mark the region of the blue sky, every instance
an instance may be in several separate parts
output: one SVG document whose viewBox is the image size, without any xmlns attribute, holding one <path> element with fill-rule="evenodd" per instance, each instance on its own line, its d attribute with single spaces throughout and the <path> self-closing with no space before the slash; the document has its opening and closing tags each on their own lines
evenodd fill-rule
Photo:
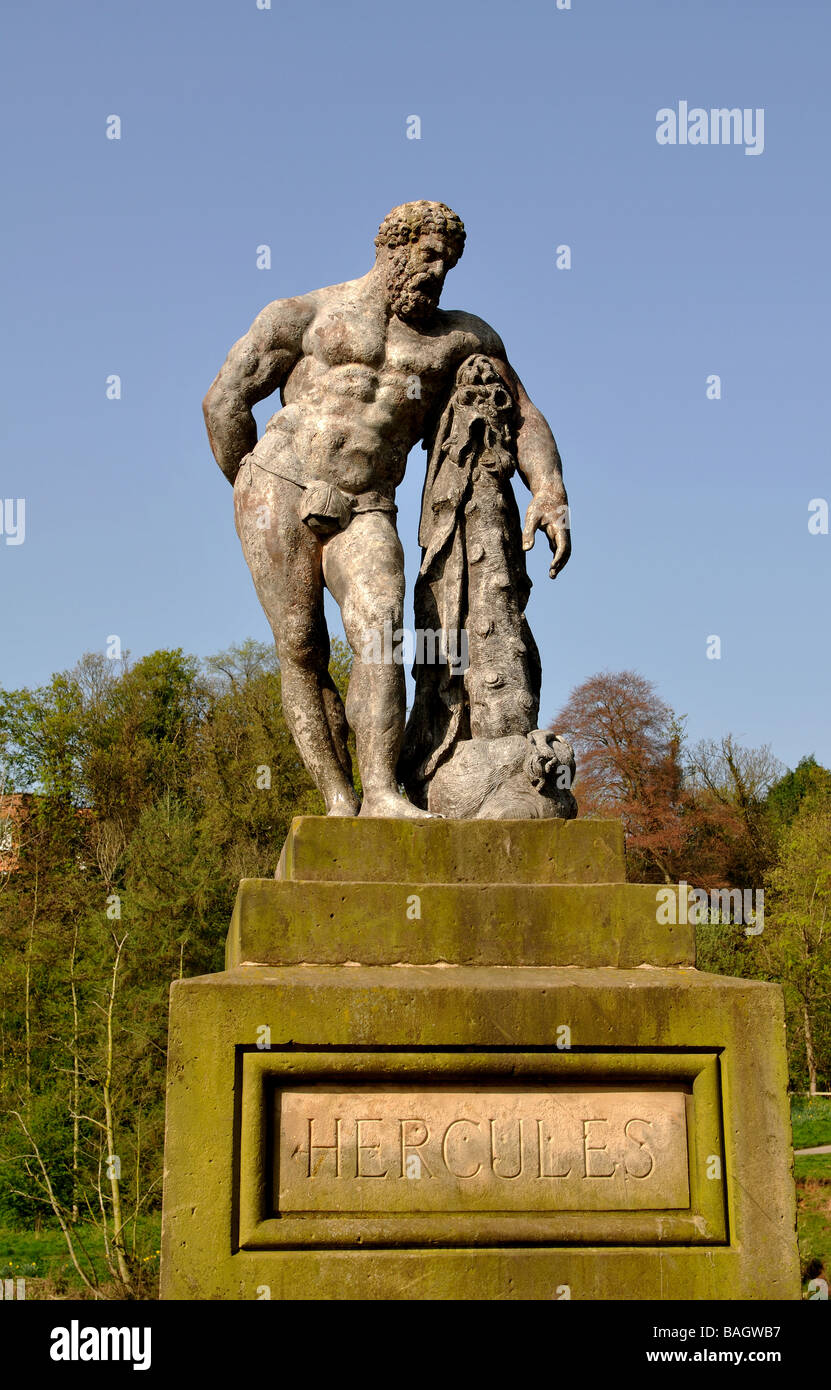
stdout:
<svg viewBox="0 0 831 1390">
<path fill-rule="evenodd" d="M 200 401 L 228 348 L 267 301 L 365 273 L 378 223 L 393 204 L 422 197 L 449 202 L 466 221 L 469 243 L 442 300 L 490 320 L 559 440 L 573 510 L 574 559 L 552 585 L 541 540 L 532 553 L 530 619 L 544 659 L 543 718 L 551 718 L 572 687 L 599 669 L 634 668 L 654 680 L 697 738 L 732 730 L 743 743 L 767 743 L 789 765 L 808 751 L 830 764 L 828 612 L 831 536 L 808 533 L 810 499 L 831 497 L 828 402 L 830 8 L 824 0 L 596 0 L 454 3 L 309 0 L 258 10 L 256 0 L 6 1 L 0 66 L 6 207 L 1 229 L 4 302 L 1 498 L 26 497 L 26 542 L 0 546 L 3 611 L 0 684 L 38 684 L 117 633 L 135 657 L 163 645 L 207 655 L 247 636 L 269 636 L 234 532 L 231 491 L 212 459 L 201 419 Z M 749 158 L 741 146 L 659 146 L 655 113 L 685 100 L 692 106 L 765 109 L 765 153 Z M 425 454 L 417 449 L 398 497 L 410 592 L 418 566 L 417 517 Z M 556 247 L 571 246 L 572 270 L 557 270 Z M 271 245 L 272 269 L 256 269 L 258 245 Z M 122 399 L 106 399 L 106 378 L 122 377 Z M 706 399 L 709 375 L 722 377 L 722 400 Z M 105 137 L 110 114 L 122 118 L 122 140 Z M 406 139 L 406 118 L 418 114 L 423 138 Z M 707 660 L 708 636 L 721 637 L 722 660 Z"/>
</svg>

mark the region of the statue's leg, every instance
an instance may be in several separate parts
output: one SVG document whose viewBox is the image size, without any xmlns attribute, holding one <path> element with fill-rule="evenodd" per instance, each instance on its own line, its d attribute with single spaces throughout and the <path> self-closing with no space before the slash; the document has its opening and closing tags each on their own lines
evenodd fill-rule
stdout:
<svg viewBox="0 0 831 1390">
<path fill-rule="evenodd" d="M 322 795 L 329 814 L 350 816 L 358 814 L 359 804 L 351 780 L 351 762 L 346 744 L 347 726 L 343 705 L 328 671 L 330 648 L 323 606 L 323 586 L 320 542 L 298 516 L 296 500 L 303 495 L 300 487 L 245 463 L 235 485 L 235 510 L 237 529 L 259 598 L 271 626 L 281 666 L 282 701 L 286 721 L 305 764 Z"/>
<path fill-rule="evenodd" d="M 403 625 L 404 555 L 391 514 L 384 512 L 358 513 L 344 531 L 327 540 L 323 552 L 323 571 L 326 584 L 340 606 L 345 632 L 354 656 L 346 708 L 348 720 L 356 735 L 357 755 L 363 790 L 362 816 L 422 819 L 429 814 L 412 805 L 399 791 L 396 772 L 403 735 L 405 715 L 405 679 L 403 667 L 391 660 L 392 636 Z"/>
</svg>

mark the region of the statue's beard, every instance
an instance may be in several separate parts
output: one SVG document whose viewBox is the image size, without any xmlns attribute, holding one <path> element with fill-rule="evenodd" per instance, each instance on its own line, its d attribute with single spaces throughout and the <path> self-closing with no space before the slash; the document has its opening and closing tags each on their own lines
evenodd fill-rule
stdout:
<svg viewBox="0 0 831 1390">
<path fill-rule="evenodd" d="M 422 272 L 412 273 L 392 272 L 389 283 L 389 301 L 393 313 L 402 320 L 413 325 L 423 325 L 431 321 L 437 310 L 443 284 L 443 280 Z"/>
</svg>

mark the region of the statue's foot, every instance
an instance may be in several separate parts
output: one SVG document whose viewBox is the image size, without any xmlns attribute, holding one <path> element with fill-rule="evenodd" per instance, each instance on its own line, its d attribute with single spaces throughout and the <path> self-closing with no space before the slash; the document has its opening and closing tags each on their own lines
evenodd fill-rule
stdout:
<svg viewBox="0 0 831 1390">
<path fill-rule="evenodd" d="M 332 800 L 327 810 L 327 816 L 357 817 L 359 813 L 359 803 L 356 796 L 347 794 L 338 794 Z"/>
<path fill-rule="evenodd" d="M 359 813 L 361 817 L 386 818 L 420 820 L 441 818 L 412 804 L 406 797 L 394 791 L 366 793 Z"/>
</svg>

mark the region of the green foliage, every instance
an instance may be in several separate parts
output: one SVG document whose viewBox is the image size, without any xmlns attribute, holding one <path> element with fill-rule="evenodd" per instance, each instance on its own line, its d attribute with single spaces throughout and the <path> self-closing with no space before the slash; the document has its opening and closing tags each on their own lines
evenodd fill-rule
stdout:
<svg viewBox="0 0 831 1390">
<path fill-rule="evenodd" d="M 831 1096 L 801 1095 L 792 1097 L 791 1106 L 791 1117 L 793 1137 L 794 1149 L 817 1147 L 824 1145 L 831 1145 Z M 831 1177 L 831 1153 L 827 1157 L 829 1179 Z"/>
<path fill-rule="evenodd" d="M 10 1225 L 0 1228 L 0 1278 L 26 1278 L 26 1301 L 64 1297 L 77 1298 L 84 1295 L 84 1288 L 69 1260 L 65 1241 L 59 1229 L 45 1226 L 35 1231 Z M 135 1264 L 144 1277 L 140 1282 L 139 1295 L 156 1298 L 160 1242 L 160 1217 L 157 1212 L 137 1220 Z M 84 1243 L 99 1284 L 107 1285 L 107 1270 L 101 1232 L 87 1225 L 83 1233 Z M 112 1295 L 118 1297 L 119 1289 L 113 1288 Z"/>
<path fill-rule="evenodd" d="M 831 793 L 831 773 L 819 764 L 813 755 L 807 755 L 801 759 L 796 768 L 789 771 L 769 789 L 766 806 L 774 831 L 779 832 L 789 828 L 806 797 L 811 799 Z"/>
<path fill-rule="evenodd" d="M 241 876 L 253 876 L 273 869 L 274 846 L 282 843 L 293 815 L 306 813 L 323 814 L 324 805 L 301 761 L 282 714 L 280 673 L 264 670 L 252 673 L 242 684 L 234 679 L 214 690 L 210 708 L 194 742 L 190 795 L 199 806 L 206 833 L 219 850 L 234 884 Z"/>
<path fill-rule="evenodd" d="M 134 828 L 144 808 L 166 795 L 184 796 L 190 779 L 190 759 L 193 740 L 208 708 L 208 693 L 194 660 L 178 650 L 155 652 L 101 685 L 97 699 L 86 708 L 84 721 L 85 753 L 82 770 L 82 795 L 100 816 L 117 820 L 127 832 Z"/>
<path fill-rule="evenodd" d="M 39 790 L 56 799 L 68 801 L 77 785 L 82 736 L 83 698 L 79 684 L 72 674 L 56 674 L 46 687 L 34 692 L 27 690 L 0 692 L 0 761 L 7 779 L 5 790 Z"/>
<path fill-rule="evenodd" d="M 831 792 L 821 768 L 813 767 L 802 782 L 788 781 L 787 810 L 783 811 L 775 842 L 777 856 L 766 874 L 764 928 L 760 935 L 746 936 L 743 924 L 711 922 L 696 927 L 698 968 L 718 973 L 781 982 L 785 998 L 788 1052 L 791 1084 L 796 1091 L 831 1088 Z M 803 760 L 802 769 L 812 760 Z"/>
<path fill-rule="evenodd" d="M 20 1129 L 10 1125 L 0 1132 L 0 1224 L 21 1228 L 30 1227 L 51 1215 L 45 1205 L 37 1184 L 32 1177 L 32 1162 L 28 1156 L 30 1149 Z M 72 1199 L 72 1128 L 65 1102 L 58 1089 L 49 1089 L 34 1097 L 27 1118 L 58 1199 L 70 1206 Z"/>
<path fill-rule="evenodd" d="M 716 915 L 712 920 L 696 925 L 696 962 L 698 970 L 742 978 L 765 978 L 758 951 L 757 938 L 748 936 L 742 923 L 720 921 Z"/>
<path fill-rule="evenodd" d="M 224 942 L 240 876 L 272 874 L 292 816 L 324 808 L 297 753 L 283 715 L 279 666 L 272 649 L 249 640 L 201 663 L 179 650 L 157 651 L 132 664 L 90 654 L 39 689 L 0 692 L 0 791 L 29 793 L 23 818 L 16 824 L 18 867 L 0 878 L 0 1213 L 5 1225 L 57 1227 L 58 1211 L 76 1232 L 85 1219 L 107 1217 L 105 1255 L 114 1270 L 115 1200 L 108 1171 L 110 1157 L 118 1158 L 118 1195 L 127 1229 L 123 1242 L 126 1262 L 133 1269 L 132 1234 L 160 1204 L 168 991 L 172 978 L 222 969 Z M 345 694 L 351 662 L 346 647 L 334 642 L 332 675 Z M 100 1260 L 79 1260 L 93 1283 L 101 1278 Z"/>
<path fill-rule="evenodd" d="M 789 1047 L 792 1073 L 800 1077 L 798 1089 L 827 1090 L 831 1081 L 831 792 L 823 786 L 803 796 L 794 818 L 780 836 L 778 861 L 769 875 L 768 900 L 769 918 L 761 942 L 767 972 L 783 983 L 789 1024 Z"/>
<path fill-rule="evenodd" d="M 794 1171 L 797 1181 L 813 1180 L 823 1184 L 826 1189 L 826 1205 L 831 1195 L 831 1155 L 794 1155 Z M 831 1246 L 831 1227 L 826 1220 L 824 1234 L 827 1244 Z"/>
</svg>

